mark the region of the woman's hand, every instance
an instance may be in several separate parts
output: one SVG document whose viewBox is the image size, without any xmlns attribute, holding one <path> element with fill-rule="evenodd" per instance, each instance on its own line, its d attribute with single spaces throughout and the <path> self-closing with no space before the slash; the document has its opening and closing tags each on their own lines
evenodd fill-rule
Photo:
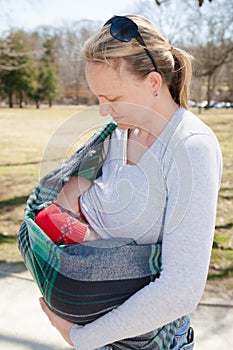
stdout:
<svg viewBox="0 0 233 350">
<path fill-rule="evenodd" d="M 71 328 L 74 324 L 66 320 L 65 320 L 51 311 L 45 302 L 43 298 L 41 298 L 39 299 L 42 309 L 45 313 L 49 319 L 51 323 L 60 333 L 64 339 L 70 346 L 74 346 L 70 338 L 70 332 Z"/>
</svg>

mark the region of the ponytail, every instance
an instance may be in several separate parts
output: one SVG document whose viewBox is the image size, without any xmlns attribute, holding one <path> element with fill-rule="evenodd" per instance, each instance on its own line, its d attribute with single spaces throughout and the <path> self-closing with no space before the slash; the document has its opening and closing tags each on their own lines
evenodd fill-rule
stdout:
<svg viewBox="0 0 233 350">
<path fill-rule="evenodd" d="M 175 102 L 185 108 L 188 108 L 189 92 L 190 84 L 192 76 L 192 66 L 191 64 L 192 56 L 186 52 L 178 48 L 172 47 L 171 51 L 174 61 L 174 68 L 170 84 L 169 85 L 169 90 Z"/>
</svg>

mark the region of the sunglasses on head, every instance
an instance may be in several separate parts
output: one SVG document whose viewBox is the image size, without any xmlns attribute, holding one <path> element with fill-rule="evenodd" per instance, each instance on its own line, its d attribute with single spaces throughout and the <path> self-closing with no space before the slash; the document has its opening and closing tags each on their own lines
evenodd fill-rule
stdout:
<svg viewBox="0 0 233 350">
<path fill-rule="evenodd" d="M 132 40 L 133 38 L 137 40 L 137 41 L 144 49 L 147 55 L 150 59 L 154 67 L 156 72 L 158 72 L 158 68 L 154 58 L 152 54 L 147 47 L 138 29 L 138 27 L 136 23 L 130 19 L 124 16 L 114 16 L 105 23 L 104 26 L 109 25 L 111 25 L 110 29 L 110 33 L 112 37 L 120 41 L 124 42 L 128 42 Z"/>
</svg>

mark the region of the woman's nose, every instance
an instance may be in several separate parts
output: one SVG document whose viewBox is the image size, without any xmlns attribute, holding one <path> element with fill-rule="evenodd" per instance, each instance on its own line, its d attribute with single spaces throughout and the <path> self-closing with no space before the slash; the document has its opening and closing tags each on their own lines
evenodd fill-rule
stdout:
<svg viewBox="0 0 233 350">
<path fill-rule="evenodd" d="M 104 117 L 108 115 L 109 114 L 111 114 L 112 109 L 111 104 L 107 101 L 100 100 L 99 103 L 99 105 L 100 115 Z"/>
</svg>

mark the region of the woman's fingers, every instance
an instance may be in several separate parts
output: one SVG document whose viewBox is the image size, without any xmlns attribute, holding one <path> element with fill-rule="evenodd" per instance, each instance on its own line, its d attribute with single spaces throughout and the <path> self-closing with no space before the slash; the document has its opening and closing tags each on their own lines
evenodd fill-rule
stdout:
<svg viewBox="0 0 233 350">
<path fill-rule="evenodd" d="M 43 311 L 44 311 L 52 325 L 57 329 L 65 340 L 69 345 L 73 346 L 73 344 L 70 338 L 70 332 L 71 328 L 74 324 L 64 319 L 57 315 L 52 311 L 50 309 L 47 305 L 43 298 L 39 298 L 40 304 Z"/>
<path fill-rule="evenodd" d="M 49 319 L 52 324 L 54 325 L 53 322 L 54 319 L 57 315 L 51 311 L 45 302 L 43 298 L 39 298 L 40 304 L 42 309 L 45 313 Z"/>
</svg>

